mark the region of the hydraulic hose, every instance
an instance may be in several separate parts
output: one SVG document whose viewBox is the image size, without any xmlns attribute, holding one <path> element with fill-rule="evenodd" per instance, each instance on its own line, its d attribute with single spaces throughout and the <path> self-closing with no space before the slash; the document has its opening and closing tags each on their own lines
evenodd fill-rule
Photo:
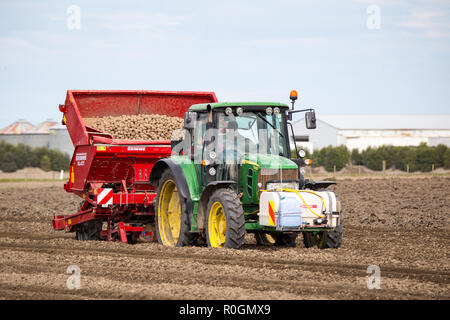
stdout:
<svg viewBox="0 0 450 320">
<path fill-rule="evenodd" d="M 307 190 L 299 190 L 291 189 L 279 188 L 275 190 L 278 191 L 283 191 L 296 193 L 300 198 L 309 210 L 310 211 L 315 215 L 321 218 L 325 218 L 325 216 L 320 215 L 314 212 L 306 202 L 302 196 L 301 197 L 300 192 L 310 193 L 315 195 L 319 197 L 322 201 L 325 209 L 326 211 L 326 205 L 324 200 L 323 197 L 315 192 Z M 264 191 L 268 191 L 266 190 L 261 190 Z"/>
</svg>

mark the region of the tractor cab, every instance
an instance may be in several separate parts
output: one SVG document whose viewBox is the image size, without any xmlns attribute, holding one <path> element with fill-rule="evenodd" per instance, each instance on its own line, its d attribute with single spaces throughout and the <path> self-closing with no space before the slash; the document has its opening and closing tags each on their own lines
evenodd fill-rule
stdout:
<svg viewBox="0 0 450 320">
<path fill-rule="evenodd" d="M 234 102 L 232 103 L 204 103 L 191 106 L 185 116 L 185 138 L 182 145 L 183 154 L 191 158 L 195 165 L 199 182 L 200 190 L 212 184 L 227 183 L 249 203 L 257 203 L 258 192 L 276 184 L 278 186 L 286 185 L 295 189 L 299 189 L 304 181 L 303 175 L 299 168 L 305 164 L 301 159 L 291 159 L 290 135 L 293 139 L 293 131 L 289 121 L 292 117 L 293 110 L 286 104 L 269 102 Z M 308 109 L 311 119 L 315 122 L 314 110 Z M 306 126 L 314 129 L 315 123 L 309 121 Z M 291 92 L 291 99 L 295 98 Z"/>
<path fill-rule="evenodd" d="M 204 184 L 216 181 L 238 181 L 239 174 L 238 169 L 241 164 L 246 161 L 258 161 L 258 155 L 272 155 L 274 160 L 280 158 L 289 158 L 290 153 L 289 146 L 289 138 L 286 125 L 286 115 L 287 105 L 268 103 L 217 103 L 191 106 L 185 120 L 194 125 L 186 127 L 188 130 L 185 135 L 185 141 L 183 150 L 187 150 L 196 165 L 200 166 L 199 172 L 204 178 Z"/>
</svg>

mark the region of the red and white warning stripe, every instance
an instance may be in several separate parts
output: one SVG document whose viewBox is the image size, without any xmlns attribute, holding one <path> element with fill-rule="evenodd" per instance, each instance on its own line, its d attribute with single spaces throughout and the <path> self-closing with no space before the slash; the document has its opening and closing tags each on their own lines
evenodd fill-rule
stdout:
<svg viewBox="0 0 450 320">
<path fill-rule="evenodd" d="M 113 204 L 113 189 L 111 188 L 100 188 L 96 191 L 98 192 L 97 199 L 97 204 L 101 205 L 105 207 Z"/>
</svg>

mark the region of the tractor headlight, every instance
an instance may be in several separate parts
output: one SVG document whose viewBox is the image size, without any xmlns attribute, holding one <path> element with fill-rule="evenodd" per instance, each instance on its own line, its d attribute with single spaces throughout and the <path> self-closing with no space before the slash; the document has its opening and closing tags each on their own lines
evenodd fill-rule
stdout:
<svg viewBox="0 0 450 320">
<path fill-rule="evenodd" d="M 306 152 L 302 149 L 298 152 L 299 157 L 304 158 L 306 156 Z"/>
<path fill-rule="evenodd" d="M 268 115 L 272 115 L 273 111 L 271 107 L 267 107 L 266 110 L 266 114 Z"/>
<path fill-rule="evenodd" d="M 216 174 L 216 169 L 212 167 L 209 169 L 209 173 L 212 177 L 213 176 Z"/>
<path fill-rule="evenodd" d="M 236 113 L 239 117 L 243 112 L 243 108 L 242 107 L 238 107 L 236 110 Z"/>
<path fill-rule="evenodd" d="M 233 111 L 232 113 L 232 108 L 231 107 L 227 107 L 225 110 L 225 114 L 228 116 L 232 115 Z"/>
<path fill-rule="evenodd" d="M 294 181 L 290 181 L 292 182 L 273 182 L 267 183 L 266 188 L 267 190 L 284 189 L 292 189 L 297 190 L 299 189 L 298 184 L 298 182 Z"/>
<path fill-rule="evenodd" d="M 300 173 L 304 176 L 306 172 L 306 171 L 304 167 L 301 167 L 300 169 Z"/>
<path fill-rule="evenodd" d="M 275 115 L 279 115 L 280 114 L 280 110 L 279 107 L 275 107 L 273 110 L 273 111 Z"/>
<path fill-rule="evenodd" d="M 211 151 L 209 154 L 210 159 L 214 159 L 218 156 L 217 155 L 215 151 Z"/>
</svg>

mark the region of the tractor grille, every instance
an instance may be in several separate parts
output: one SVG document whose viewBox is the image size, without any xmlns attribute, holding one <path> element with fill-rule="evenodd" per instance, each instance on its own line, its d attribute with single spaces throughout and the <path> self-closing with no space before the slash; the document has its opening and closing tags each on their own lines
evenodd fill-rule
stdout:
<svg viewBox="0 0 450 320">
<path fill-rule="evenodd" d="M 261 169 L 258 174 L 258 186 L 260 182 L 263 189 L 267 188 L 266 187 L 266 183 L 269 181 L 287 181 L 298 180 L 298 170 L 296 169 Z"/>
</svg>

